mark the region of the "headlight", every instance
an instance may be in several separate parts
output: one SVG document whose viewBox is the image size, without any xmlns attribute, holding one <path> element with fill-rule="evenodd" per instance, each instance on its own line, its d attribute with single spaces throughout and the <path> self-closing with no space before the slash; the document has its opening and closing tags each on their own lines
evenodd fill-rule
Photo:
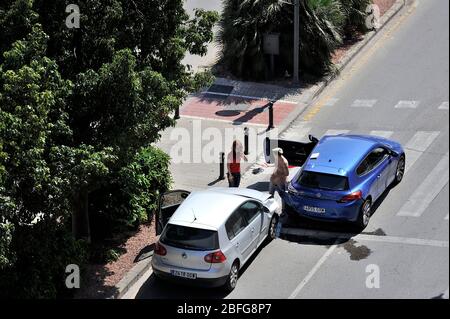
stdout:
<svg viewBox="0 0 450 319">
<path fill-rule="evenodd" d="M 293 194 L 297 194 L 299 193 L 298 190 L 295 189 L 291 182 L 289 182 L 288 185 L 288 192 Z"/>
</svg>

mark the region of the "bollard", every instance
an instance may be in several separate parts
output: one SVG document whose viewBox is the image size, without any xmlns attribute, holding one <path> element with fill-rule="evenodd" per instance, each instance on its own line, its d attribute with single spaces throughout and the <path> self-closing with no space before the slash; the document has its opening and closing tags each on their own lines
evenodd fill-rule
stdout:
<svg viewBox="0 0 450 319">
<path fill-rule="evenodd" d="M 246 126 L 246 128 L 244 128 L 244 155 L 249 155 L 249 130 Z"/>
<path fill-rule="evenodd" d="M 180 119 L 180 111 L 178 106 L 175 110 L 175 114 L 174 119 L 176 120 Z"/>
<path fill-rule="evenodd" d="M 273 110 L 274 102 L 272 101 L 270 102 L 269 103 L 269 124 L 268 129 L 271 130 L 269 129 L 274 129 L 274 117 Z"/>
<path fill-rule="evenodd" d="M 225 178 L 225 154 L 226 153 L 222 152 L 220 154 L 220 171 L 219 180 L 224 180 Z"/>
</svg>

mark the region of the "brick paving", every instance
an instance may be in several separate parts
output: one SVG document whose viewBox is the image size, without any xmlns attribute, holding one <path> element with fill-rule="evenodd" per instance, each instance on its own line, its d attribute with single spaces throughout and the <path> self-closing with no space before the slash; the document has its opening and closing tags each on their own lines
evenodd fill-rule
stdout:
<svg viewBox="0 0 450 319">
<path fill-rule="evenodd" d="M 189 98 L 183 106 L 180 111 L 181 116 L 199 117 L 205 119 L 220 120 L 229 122 L 233 124 L 243 124 L 241 123 L 268 125 L 269 121 L 269 116 L 268 99 L 256 99 L 232 97 L 225 97 L 220 96 L 214 97 L 209 97 L 212 95 L 203 95 L 200 97 L 195 97 Z M 274 105 L 274 124 L 277 126 L 281 124 L 297 106 L 295 102 L 277 101 Z"/>
</svg>

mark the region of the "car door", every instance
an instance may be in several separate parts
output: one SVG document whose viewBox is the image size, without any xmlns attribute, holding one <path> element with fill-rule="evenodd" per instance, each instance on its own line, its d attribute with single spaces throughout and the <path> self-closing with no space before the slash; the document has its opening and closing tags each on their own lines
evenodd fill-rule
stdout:
<svg viewBox="0 0 450 319">
<path fill-rule="evenodd" d="M 252 235 L 250 229 L 249 229 L 247 220 L 241 208 L 238 208 L 228 219 L 225 225 L 226 231 L 231 244 L 234 248 L 237 255 L 239 255 L 240 259 L 243 263 L 249 258 L 252 252 Z"/>
<path fill-rule="evenodd" d="M 265 159 L 267 163 L 274 164 L 274 155 L 272 150 L 277 147 L 282 148 L 284 153 L 283 155 L 288 161 L 290 166 L 300 167 L 304 164 L 314 148 L 317 145 L 318 141 L 316 138 L 310 135 L 309 137 L 310 141 L 309 143 L 304 143 L 296 141 L 277 139 L 270 139 L 268 136 L 264 141 L 264 147 Z"/>
<path fill-rule="evenodd" d="M 387 150 L 381 147 L 377 147 L 367 156 L 368 172 L 367 177 L 372 181 L 372 185 L 371 189 L 372 191 L 373 201 L 379 198 L 386 188 L 386 185 L 389 173 L 389 156 Z"/>
<path fill-rule="evenodd" d="M 190 195 L 190 191 L 180 190 L 176 190 L 167 192 L 160 196 L 158 203 L 158 208 L 155 215 L 155 230 L 157 236 L 161 234 L 165 226 L 171 217 L 186 198 Z"/>
<path fill-rule="evenodd" d="M 261 234 L 263 227 L 264 219 L 263 221 L 264 216 L 263 214 L 262 205 L 254 201 L 249 201 L 242 205 L 241 210 L 246 218 L 248 223 L 248 227 L 251 233 L 252 239 L 252 243 L 251 243 L 253 251 L 257 249 L 259 244 Z"/>
</svg>

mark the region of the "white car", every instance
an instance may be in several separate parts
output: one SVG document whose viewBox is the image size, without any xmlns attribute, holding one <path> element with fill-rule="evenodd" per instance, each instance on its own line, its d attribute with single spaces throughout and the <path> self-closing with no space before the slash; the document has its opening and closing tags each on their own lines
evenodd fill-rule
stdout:
<svg viewBox="0 0 450 319">
<path fill-rule="evenodd" d="M 212 188 L 207 190 L 191 193 L 184 191 L 173 191 L 162 196 L 159 209 L 156 217 L 156 227 L 157 235 L 161 234 L 155 248 L 152 263 L 153 272 L 156 277 L 174 281 L 209 287 L 217 287 L 222 286 L 231 292 L 236 286 L 239 275 L 239 271 L 252 255 L 265 240 L 275 238 L 278 219 L 278 204 L 271 195 L 248 189 L 230 188 Z"/>
</svg>

